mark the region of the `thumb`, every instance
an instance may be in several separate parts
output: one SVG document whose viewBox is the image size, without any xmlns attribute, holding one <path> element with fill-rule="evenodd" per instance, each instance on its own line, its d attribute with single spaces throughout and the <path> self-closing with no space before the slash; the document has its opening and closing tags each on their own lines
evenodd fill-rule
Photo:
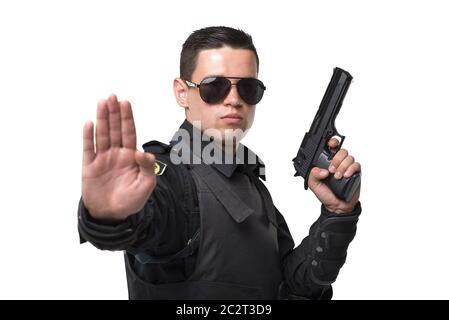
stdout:
<svg viewBox="0 0 449 320">
<path fill-rule="evenodd" d="M 143 174 L 149 176 L 153 176 L 154 174 L 154 167 L 155 157 L 152 153 L 148 153 L 139 151 L 135 151 L 135 159 L 137 163 L 141 168 L 142 175 Z"/>
<path fill-rule="evenodd" d="M 321 169 L 317 167 L 314 167 L 311 171 L 309 177 L 308 184 L 310 188 L 314 189 L 314 188 L 322 183 L 322 180 L 326 179 L 329 175 L 329 171 L 326 169 Z"/>
</svg>

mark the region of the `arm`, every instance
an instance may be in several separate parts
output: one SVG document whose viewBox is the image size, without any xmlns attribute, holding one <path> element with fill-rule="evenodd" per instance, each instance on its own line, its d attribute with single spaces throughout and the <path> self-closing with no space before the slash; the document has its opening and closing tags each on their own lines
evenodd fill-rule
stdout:
<svg viewBox="0 0 449 320">
<path fill-rule="evenodd" d="M 331 283 L 335 281 L 339 271 L 346 259 L 346 250 L 355 235 L 358 218 L 361 212 L 361 208 L 359 200 L 360 192 L 360 179 L 361 165 L 344 149 L 340 149 L 333 158 L 330 164 L 329 170 L 316 167 L 312 169 L 308 178 L 308 185 L 322 204 L 320 218 L 310 227 L 309 236 L 304 239 L 298 247 L 285 257 L 283 261 L 286 289 L 288 293 L 308 299 L 330 299 L 332 295 Z M 359 184 L 351 199 L 347 201 L 338 198 L 324 181 L 332 174 L 336 182 L 344 177 L 350 178 L 357 172 Z M 335 139 L 329 139 L 328 146 L 333 152 L 337 147 L 339 142 Z"/>
<path fill-rule="evenodd" d="M 345 262 L 347 249 L 356 232 L 356 225 L 362 209 L 359 202 L 353 212 L 343 215 L 337 215 L 330 212 L 322 205 L 320 218 L 311 226 L 308 237 L 304 238 L 300 245 L 293 249 L 294 244 L 287 226 L 284 219 L 281 214 L 277 210 L 277 217 L 279 228 L 278 236 L 284 276 L 285 281 L 283 291 L 284 298 L 291 299 L 330 299 L 332 296 L 332 289 L 331 284 L 335 281 L 340 269 Z"/>
<path fill-rule="evenodd" d="M 307 184 L 322 204 L 320 218 L 310 227 L 309 236 L 283 260 L 286 289 L 290 294 L 310 299 L 330 299 L 332 295 L 331 283 L 335 281 L 339 271 L 346 259 L 346 250 L 355 235 L 358 218 L 361 212 L 361 207 L 359 203 L 361 175 L 361 165 L 344 149 L 339 149 L 339 140 L 332 138 L 326 144 L 333 156 L 326 169 L 317 167 L 310 170 L 307 180 Z M 342 179 L 346 179 L 342 185 L 348 185 L 349 181 L 357 181 L 357 187 L 349 192 L 352 198 L 343 200 L 334 193 L 331 187 L 339 184 Z M 333 183 L 327 184 L 331 176 Z"/>
</svg>

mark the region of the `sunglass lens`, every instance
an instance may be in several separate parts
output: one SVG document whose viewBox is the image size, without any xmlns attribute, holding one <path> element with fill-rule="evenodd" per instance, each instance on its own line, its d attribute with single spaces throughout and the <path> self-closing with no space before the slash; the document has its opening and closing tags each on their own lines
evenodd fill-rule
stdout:
<svg viewBox="0 0 449 320">
<path fill-rule="evenodd" d="M 210 77 L 212 78 L 207 78 L 202 81 L 200 85 L 200 95 L 203 100 L 207 103 L 212 104 L 217 103 L 223 99 L 229 92 L 232 83 L 228 79 L 219 77 Z"/>
<path fill-rule="evenodd" d="M 238 82 L 237 86 L 239 94 L 244 101 L 250 105 L 254 105 L 258 103 L 262 99 L 264 92 L 265 88 L 263 84 L 260 80 L 247 78 L 249 79 L 242 79 Z"/>
</svg>

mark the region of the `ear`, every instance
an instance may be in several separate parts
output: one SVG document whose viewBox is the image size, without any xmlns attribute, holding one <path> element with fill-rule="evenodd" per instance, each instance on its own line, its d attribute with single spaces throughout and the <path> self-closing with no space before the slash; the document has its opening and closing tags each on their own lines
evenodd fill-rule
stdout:
<svg viewBox="0 0 449 320">
<path fill-rule="evenodd" d="M 173 84 L 173 90 L 175 98 L 178 104 L 182 107 L 186 109 L 188 109 L 187 93 L 188 88 L 184 81 L 179 78 L 175 78 Z"/>
</svg>

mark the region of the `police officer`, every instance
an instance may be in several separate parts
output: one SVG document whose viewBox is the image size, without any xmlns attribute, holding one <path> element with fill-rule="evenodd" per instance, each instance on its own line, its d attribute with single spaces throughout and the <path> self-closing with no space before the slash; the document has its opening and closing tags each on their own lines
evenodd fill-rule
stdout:
<svg viewBox="0 0 449 320">
<path fill-rule="evenodd" d="M 310 228 L 309 234 L 296 248 L 283 216 L 274 205 L 268 191 L 262 182 L 265 178 L 263 162 L 248 148 L 239 141 L 253 123 L 256 107 L 266 89 L 258 77 L 259 58 L 250 36 L 242 31 L 226 27 L 208 27 L 193 32 L 183 45 L 180 64 L 180 77 L 174 80 L 173 87 L 176 100 L 185 111 L 186 119 L 169 144 L 153 141 L 146 143 L 143 152 L 136 150 L 136 130 L 129 101 L 118 101 L 114 94 L 98 103 L 95 136 L 93 122 L 86 122 L 83 132 L 82 194 L 78 212 L 81 242 L 88 241 L 101 250 L 124 250 L 129 294 L 130 299 L 327 299 L 332 297 L 332 285 L 345 261 L 347 248 L 354 236 L 361 209 L 358 190 L 349 202 L 340 201 L 322 181 L 331 174 L 340 179 L 361 171 L 361 166 L 343 148 L 336 153 L 328 170 L 313 168 L 309 178 L 309 186 L 322 204 L 320 217 Z M 331 139 L 328 147 L 337 148 L 338 140 Z M 240 132 L 230 138 L 228 132 Z"/>
</svg>

